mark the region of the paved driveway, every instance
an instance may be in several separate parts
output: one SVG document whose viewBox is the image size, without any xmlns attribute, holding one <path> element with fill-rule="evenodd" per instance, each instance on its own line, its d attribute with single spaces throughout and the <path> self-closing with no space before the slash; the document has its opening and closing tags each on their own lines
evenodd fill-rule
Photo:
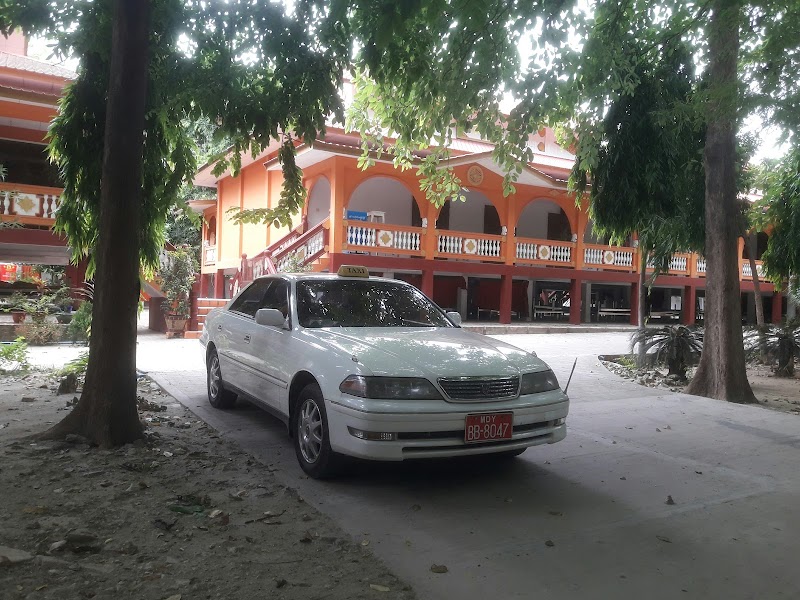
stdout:
<svg viewBox="0 0 800 600">
<path fill-rule="evenodd" d="M 166 341 L 159 337 L 141 336 L 138 364 L 202 418 L 264 460 L 279 467 L 286 482 L 358 539 L 370 539 L 370 547 L 398 574 L 414 586 L 422 599 L 601 598 L 800 598 L 800 572 L 795 565 L 800 554 L 800 417 L 761 409 L 648 389 L 616 379 L 596 360 L 596 354 L 626 351 L 626 334 L 586 334 L 501 336 L 507 341 L 538 352 L 552 366 L 564 384 L 575 356 L 579 362 L 570 390 L 572 402 L 567 440 L 552 446 L 532 448 L 516 460 L 446 461 L 421 464 L 363 464 L 339 481 L 319 482 L 303 478 L 283 429 L 274 419 L 247 404 L 229 412 L 212 410 L 206 401 L 201 347 L 194 341 Z M 448 566 L 446 575 L 429 571 L 433 563 Z"/>
</svg>

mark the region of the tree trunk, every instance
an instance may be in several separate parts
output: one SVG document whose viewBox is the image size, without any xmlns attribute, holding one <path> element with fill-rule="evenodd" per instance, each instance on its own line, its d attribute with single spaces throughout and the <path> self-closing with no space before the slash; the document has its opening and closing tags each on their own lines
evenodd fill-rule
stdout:
<svg viewBox="0 0 800 600">
<path fill-rule="evenodd" d="M 687 389 L 687 393 L 744 403 L 757 402 L 746 377 L 741 321 L 741 312 L 738 264 L 739 211 L 735 178 L 735 128 L 737 105 L 737 64 L 741 11 L 740 2 L 728 0 L 711 0 L 712 14 L 708 29 L 710 69 L 707 108 L 707 130 L 704 157 L 706 192 L 705 205 L 707 270 L 704 350 L 697 370 Z"/>
<path fill-rule="evenodd" d="M 763 297 L 761 292 L 760 281 L 755 260 L 755 250 L 751 239 L 746 231 L 742 236 L 748 252 L 749 262 L 751 269 L 754 288 L 755 305 L 757 326 L 759 334 L 759 350 L 760 358 L 763 363 L 766 359 L 767 355 L 765 329 L 765 321 L 763 307 Z"/>
<path fill-rule="evenodd" d="M 645 320 L 646 310 L 646 288 L 645 284 L 646 278 L 647 252 L 640 244 L 640 257 L 641 255 L 639 277 L 637 293 L 638 294 L 637 319 L 638 331 L 643 332 L 646 328 Z M 636 364 L 637 368 L 644 368 L 646 365 L 646 349 L 643 341 L 638 346 Z"/>
<path fill-rule="evenodd" d="M 80 434 L 101 447 L 111 447 L 131 442 L 143 436 L 143 428 L 138 416 L 136 401 L 136 322 L 139 293 L 139 239 L 142 186 L 143 138 L 148 70 L 148 40 L 149 2 L 117 0 L 114 13 L 110 70 L 104 142 L 101 190 L 100 229 L 95 253 L 96 267 L 92 329 L 88 367 L 82 394 L 78 404 L 66 418 L 42 435 L 47 438 L 58 439 L 69 433 Z"/>
</svg>

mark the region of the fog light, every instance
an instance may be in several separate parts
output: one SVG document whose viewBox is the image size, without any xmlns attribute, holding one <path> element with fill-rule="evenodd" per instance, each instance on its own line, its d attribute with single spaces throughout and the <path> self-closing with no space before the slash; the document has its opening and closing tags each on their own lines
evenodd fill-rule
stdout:
<svg viewBox="0 0 800 600">
<path fill-rule="evenodd" d="M 553 423 L 553 426 L 559 426 L 565 424 L 566 420 L 566 418 L 558 418 L 560 419 L 556 419 Z"/>
<path fill-rule="evenodd" d="M 348 426 L 349 433 L 356 438 L 368 441 L 395 441 L 397 438 L 397 434 L 390 432 L 370 432 L 359 430 Z"/>
</svg>

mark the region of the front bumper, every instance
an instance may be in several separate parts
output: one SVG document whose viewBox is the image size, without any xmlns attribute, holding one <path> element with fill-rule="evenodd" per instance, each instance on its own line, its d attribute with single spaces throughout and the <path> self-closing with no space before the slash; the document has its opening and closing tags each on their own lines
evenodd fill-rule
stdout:
<svg viewBox="0 0 800 600">
<path fill-rule="evenodd" d="M 520 449 L 536 445 L 556 443 L 566 437 L 566 424 L 560 421 L 568 417 L 569 399 L 559 391 L 536 403 L 522 398 L 513 401 L 472 404 L 446 404 L 443 411 L 436 413 L 436 406 L 428 405 L 426 412 L 416 412 L 410 405 L 407 411 L 397 412 L 397 402 L 393 413 L 389 409 L 388 403 L 378 403 L 376 411 L 370 411 L 367 406 L 355 408 L 333 401 L 326 402 L 331 446 L 334 451 L 351 456 L 373 460 L 398 461 L 410 459 L 478 455 Z M 464 443 L 465 415 L 492 412 L 513 412 L 513 430 L 511 440 L 471 444 Z M 360 439 L 351 434 L 350 428 L 370 432 L 388 432 L 397 434 L 398 439 L 389 441 L 372 441 Z"/>
</svg>

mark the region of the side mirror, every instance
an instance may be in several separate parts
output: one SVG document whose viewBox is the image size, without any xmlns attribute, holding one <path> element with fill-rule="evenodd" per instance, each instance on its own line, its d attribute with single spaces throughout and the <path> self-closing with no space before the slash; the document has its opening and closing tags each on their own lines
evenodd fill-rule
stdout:
<svg viewBox="0 0 800 600">
<path fill-rule="evenodd" d="M 462 321 L 460 313 L 453 311 L 449 311 L 445 314 L 451 322 L 456 326 L 461 327 Z"/>
<path fill-rule="evenodd" d="M 286 328 L 286 321 L 281 311 L 274 309 L 258 309 L 255 314 L 255 322 L 260 325 L 276 327 L 282 329 Z"/>
</svg>

